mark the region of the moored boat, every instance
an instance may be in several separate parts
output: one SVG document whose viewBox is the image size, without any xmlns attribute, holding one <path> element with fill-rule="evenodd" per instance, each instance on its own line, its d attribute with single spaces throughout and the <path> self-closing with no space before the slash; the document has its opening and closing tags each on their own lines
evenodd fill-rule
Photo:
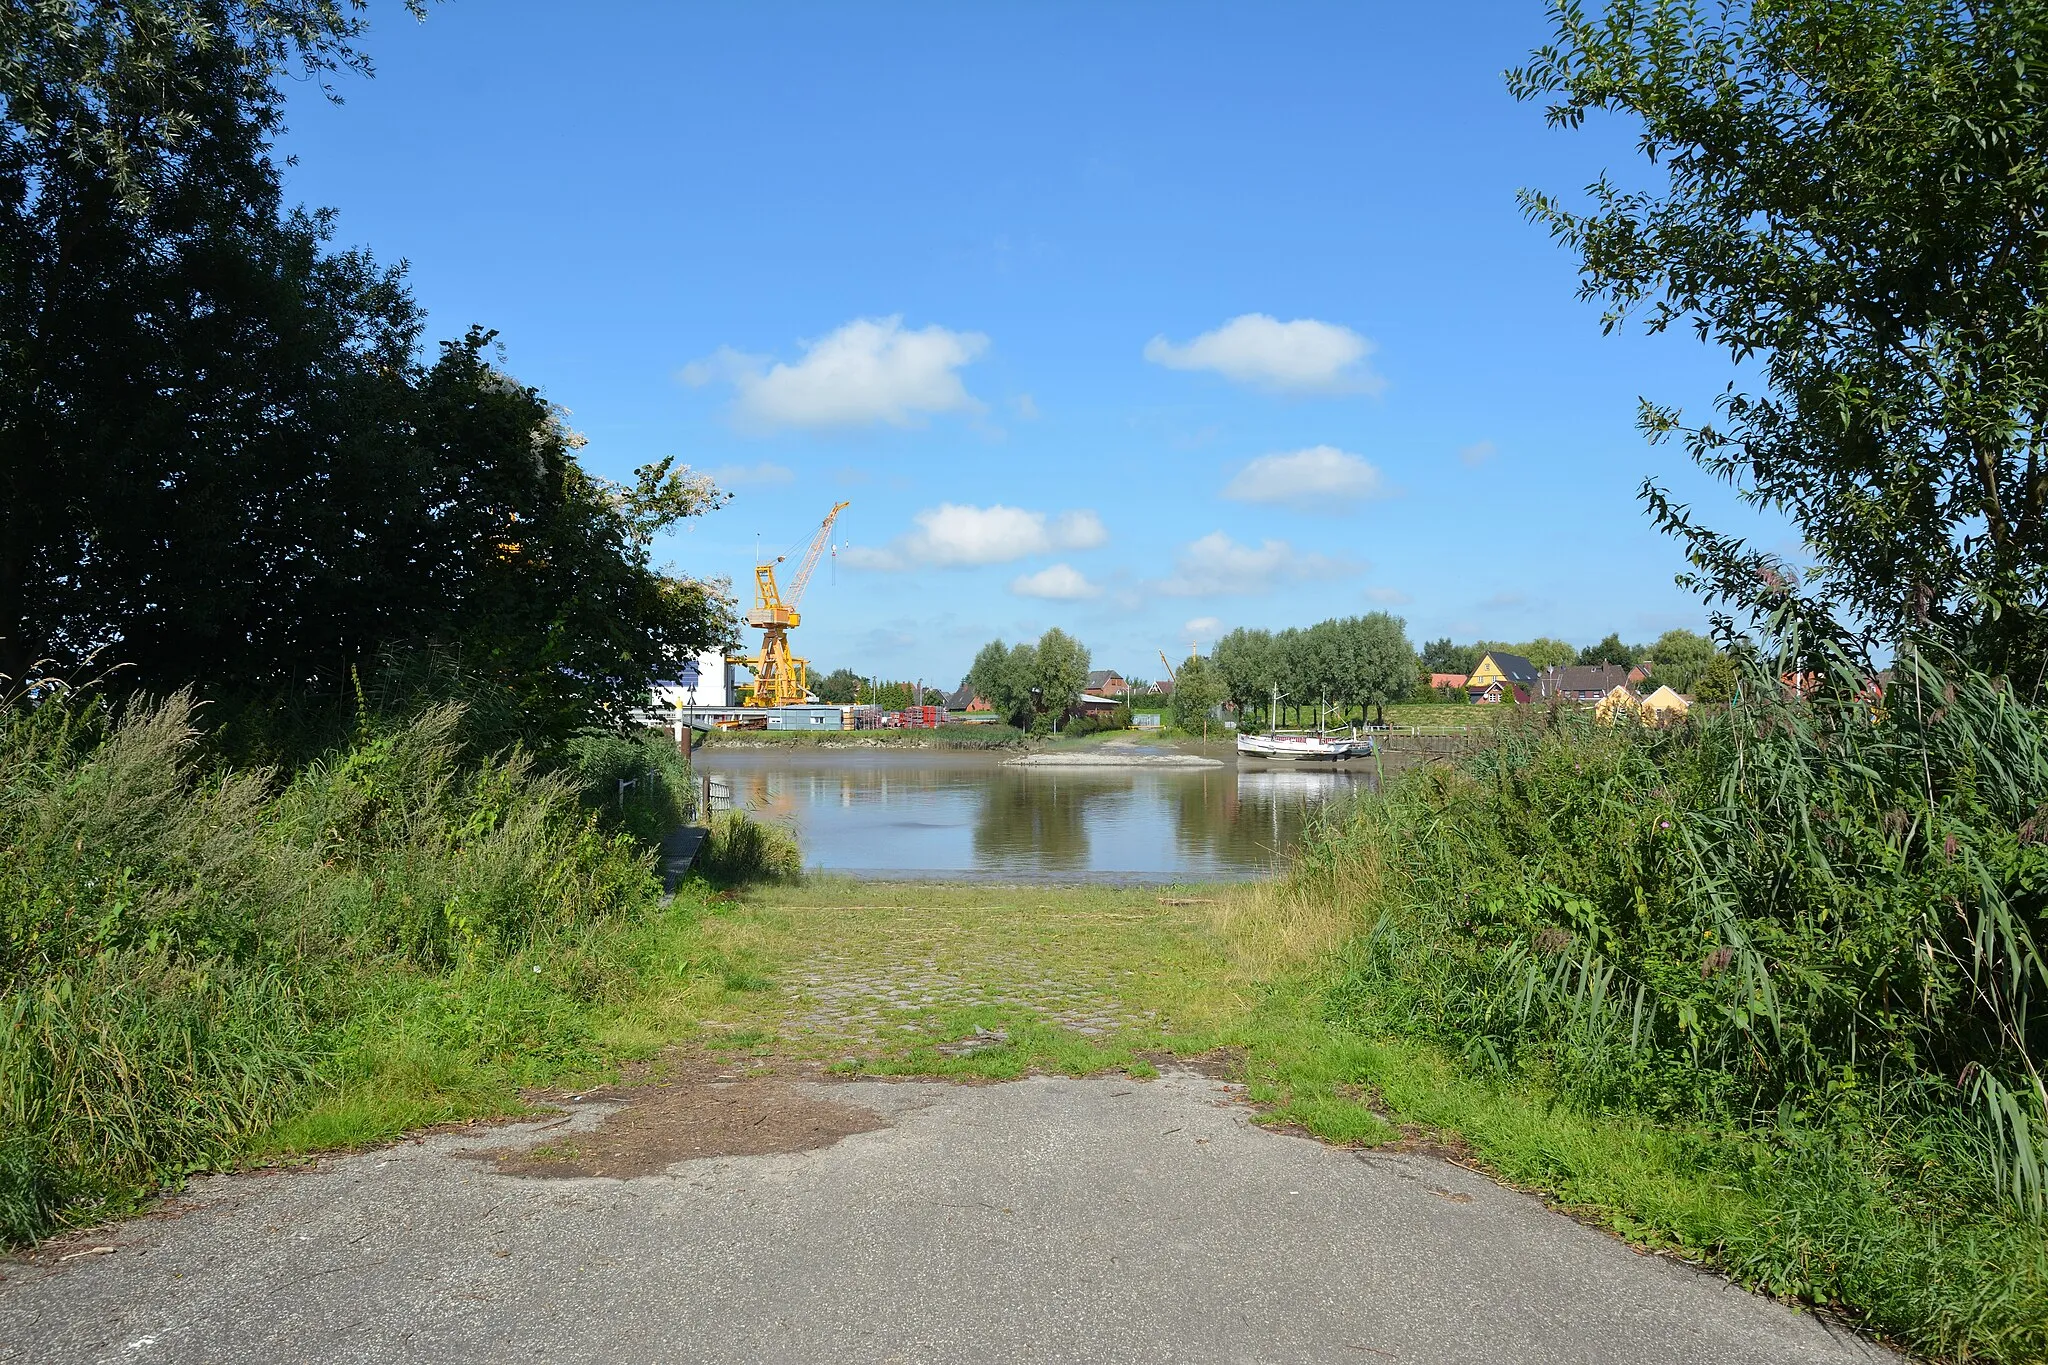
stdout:
<svg viewBox="0 0 2048 1365">
<path fill-rule="evenodd" d="M 1332 762 L 1372 756 L 1376 750 L 1371 738 L 1312 734 L 1276 733 L 1257 735 L 1239 733 L 1236 739 L 1236 750 L 1241 757 L 1269 760 L 1315 762 Z"/>
</svg>

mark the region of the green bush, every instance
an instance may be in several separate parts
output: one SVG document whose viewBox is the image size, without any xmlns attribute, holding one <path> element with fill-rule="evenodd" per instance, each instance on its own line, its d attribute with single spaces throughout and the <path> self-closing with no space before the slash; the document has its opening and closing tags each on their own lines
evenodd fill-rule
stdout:
<svg viewBox="0 0 2048 1365">
<path fill-rule="evenodd" d="M 1851 1302 L 1922 1349 L 2032 1360 L 2048 1353 L 2048 1263 L 2044 1263 L 2042 1059 L 2048 1054 L 2041 945 L 2048 900 L 2048 719 L 1995 679 L 1908 653 L 1883 704 L 1850 694 L 1786 698 L 1775 670 L 1749 661 L 1736 702 L 1669 731 L 1601 727 L 1574 710 L 1519 717 L 1460 769 L 1424 768 L 1311 837 L 1295 874 L 1306 882 L 1348 864 L 1370 865 L 1377 890 L 1326 1000 L 1330 1017 L 1364 1033 L 1426 1038 L 1485 1072 L 1526 1078 L 1591 1109 L 1634 1111 L 1728 1135 L 1729 1181 L 1783 1211 L 1771 1228 L 1730 1235 L 1713 1252 L 1746 1275 L 1792 1293 Z"/>
<path fill-rule="evenodd" d="M 794 836 L 780 825 L 756 819 L 744 811 L 734 810 L 717 813 L 710 821 L 707 835 L 693 863 L 693 870 L 717 886 L 730 887 L 757 882 L 790 882 L 801 878 L 803 866 L 801 849 Z"/>
<path fill-rule="evenodd" d="M 575 733 L 565 747 L 568 769 L 575 775 L 583 801 L 610 827 L 625 829 L 652 845 L 675 828 L 688 823 L 695 811 L 690 769 L 678 746 L 661 733 L 642 729 L 624 734 L 588 727 Z"/>
<path fill-rule="evenodd" d="M 453 739 L 461 713 L 445 706 L 330 755 L 286 780 L 272 772 L 217 772 L 203 766 L 189 696 L 113 710 L 86 700 L 0 708 L 0 1161 L 0 1238 L 19 1240 L 123 1204 L 196 1166 L 215 1164 L 333 1078 L 338 1038 L 374 982 L 392 975 L 482 971 L 532 947 L 567 940 L 595 924 L 634 918 L 657 904 L 651 854 L 626 833 L 606 833 L 584 809 L 568 775 L 540 773 L 519 753 L 464 763 Z"/>
</svg>

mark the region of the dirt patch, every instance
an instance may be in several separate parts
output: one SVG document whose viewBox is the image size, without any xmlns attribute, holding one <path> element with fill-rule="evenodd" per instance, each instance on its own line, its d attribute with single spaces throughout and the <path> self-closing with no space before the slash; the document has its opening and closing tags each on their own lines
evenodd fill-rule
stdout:
<svg viewBox="0 0 2048 1365">
<path fill-rule="evenodd" d="M 1208 1079 L 1240 1086 L 1245 1082 L 1249 1051 L 1242 1046 L 1225 1046 L 1199 1054 L 1183 1055 L 1162 1051 L 1144 1051 L 1136 1055 L 1161 1071 L 1172 1070 L 1191 1071 Z"/>
<path fill-rule="evenodd" d="M 674 1163 L 705 1157 L 763 1155 L 811 1150 L 829 1146 L 845 1137 L 887 1126 L 888 1121 L 871 1109 L 826 1098 L 789 1081 L 767 1076 L 736 1078 L 694 1075 L 656 1084 L 584 1094 L 581 1100 L 620 1104 L 594 1129 L 556 1135 L 539 1131 L 533 1146 L 473 1153 L 476 1158 L 492 1160 L 500 1173 L 534 1177 L 638 1177 L 661 1173 Z"/>
</svg>

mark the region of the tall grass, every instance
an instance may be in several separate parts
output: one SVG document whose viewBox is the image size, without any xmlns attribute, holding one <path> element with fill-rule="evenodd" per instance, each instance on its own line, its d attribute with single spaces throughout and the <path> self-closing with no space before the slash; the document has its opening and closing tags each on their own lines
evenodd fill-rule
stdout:
<svg viewBox="0 0 2048 1365">
<path fill-rule="evenodd" d="M 112 709 L 84 700 L 0 708 L 0 1238 L 18 1240 L 114 1208 L 186 1170 L 226 1160 L 251 1134 L 301 1107 L 310 1088 L 330 1084 L 346 1030 L 363 1005 L 402 977 L 488 970 L 521 954 L 572 943 L 591 926 L 633 920 L 658 904 L 650 851 L 625 830 L 605 827 L 584 809 L 575 774 L 537 771 L 519 752 L 466 761 L 454 739 L 460 711 L 440 706 L 291 773 L 214 771 L 205 766 L 190 697 Z"/>
<path fill-rule="evenodd" d="M 1853 1303 L 1924 1348 L 2024 1360 L 2048 1353 L 2048 1234 L 2044 1214 L 2044 913 L 2048 906 L 2048 719 L 1996 680 L 1924 654 L 1905 654 L 1882 704 L 1851 691 L 1788 696 L 1774 668 L 1750 659 L 1739 701 L 1670 731 L 1599 727 L 1585 714 L 1561 710 L 1502 727 L 1492 745 L 1457 769 L 1422 769 L 1311 838 L 1293 880 L 1297 896 L 1343 898 L 1354 928 L 1326 1005 L 1331 1019 L 1370 1034 L 1428 1039 L 1481 1072 L 1533 1082 L 1588 1109 L 1643 1113 L 1709 1134 L 1700 1156 L 1776 1211 L 1768 1225 L 1721 1230 L 1714 1255 L 1772 1287 Z"/>
<path fill-rule="evenodd" d="M 710 820 L 706 836 L 693 865 L 693 870 L 715 885 L 732 886 L 754 882 L 792 882 L 800 879 L 803 869 L 801 849 L 792 833 L 781 826 L 755 818 L 743 810 L 730 810 L 715 814 Z"/>
</svg>

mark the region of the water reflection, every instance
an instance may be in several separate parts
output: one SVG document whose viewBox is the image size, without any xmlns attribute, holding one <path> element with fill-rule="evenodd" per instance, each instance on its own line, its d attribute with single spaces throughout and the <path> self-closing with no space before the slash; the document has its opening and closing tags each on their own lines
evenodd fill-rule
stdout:
<svg viewBox="0 0 2048 1365">
<path fill-rule="evenodd" d="M 711 775 L 719 800 L 791 824 L 799 833 L 809 866 L 832 871 L 1068 880 L 1096 878 L 1195 880 L 1257 876 L 1271 870 L 1292 849 L 1307 822 L 1325 803 L 1371 787 L 1372 772 L 1245 769 L 1174 770 L 1011 768 L 981 754 L 710 750 L 698 754 L 698 770 Z"/>
</svg>

